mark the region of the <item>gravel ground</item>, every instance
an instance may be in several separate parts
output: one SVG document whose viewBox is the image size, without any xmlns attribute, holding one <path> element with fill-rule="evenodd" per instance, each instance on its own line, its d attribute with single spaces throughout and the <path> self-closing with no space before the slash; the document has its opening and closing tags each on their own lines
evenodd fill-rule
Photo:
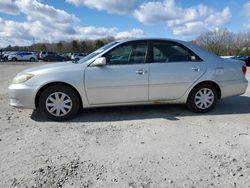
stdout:
<svg viewBox="0 0 250 188">
<path fill-rule="evenodd" d="M 229 98 L 221 101 L 213 112 L 201 115 L 190 112 L 183 105 L 140 106 L 92 109 L 81 111 L 76 118 L 70 121 L 61 123 L 50 122 L 40 117 L 38 111 L 14 109 L 9 106 L 8 102 L 7 87 L 16 73 L 35 64 L 0 64 L 0 187 L 64 187 L 68 188 L 75 187 L 141 187 L 145 188 L 178 187 L 250 187 L 250 88 L 244 96 Z"/>
</svg>

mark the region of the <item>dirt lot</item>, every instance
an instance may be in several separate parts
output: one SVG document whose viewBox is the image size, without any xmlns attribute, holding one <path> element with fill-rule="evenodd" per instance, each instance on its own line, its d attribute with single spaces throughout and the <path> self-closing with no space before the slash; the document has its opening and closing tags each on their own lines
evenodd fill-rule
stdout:
<svg viewBox="0 0 250 188">
<path fill-rule="evenodd" d="M 145 188 L 178 187 L 250 187 L 250 87 L 244 96 L 234 97 L 221 101 L 213 112 L 202 115 L 191 113 L 185 106 L 179 105 L 149 106 L 107 108 L 84 110 L 74 119 L 68 122 L 60 123 L 50 122 L 40 117 L 38 112 L 30 110 L 23 110 L 11 108 L 8 104 L 7 86 L 17 72 L 34 65 L 22 63 L 22 65 L 0 64 L 0 187 L 108 187 L 141 187 Z"/>
</svg>

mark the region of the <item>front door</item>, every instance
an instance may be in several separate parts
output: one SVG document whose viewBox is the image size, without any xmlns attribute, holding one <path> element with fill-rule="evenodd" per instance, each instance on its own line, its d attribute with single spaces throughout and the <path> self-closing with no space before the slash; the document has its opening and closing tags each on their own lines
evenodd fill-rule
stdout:
<svg viewBox="0 0 250 188">
<path fill-rule="evenodd" d="M 143 102 L 148 101 L 148 80 L 149 66 L 146 61 L 147 57 L 148 46 L 147 41 L 140 41 L 136 42 L 130 42 L 122 44 L 116 47 L 102 56 L 106 58 L 107 63 L 103 66 L 90 66 L 85 69 L 85 88 L 87 95 L 88 101 L 90 105 L 112 104 L 117 103 L 132 103 Z"/>
</svg>

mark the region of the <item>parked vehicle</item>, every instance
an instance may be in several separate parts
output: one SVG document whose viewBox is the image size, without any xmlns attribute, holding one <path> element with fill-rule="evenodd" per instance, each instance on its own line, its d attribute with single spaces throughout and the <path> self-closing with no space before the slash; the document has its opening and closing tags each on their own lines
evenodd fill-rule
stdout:
<svg viewBox="0 0 250 188">
<path fill-rule="evenodd" d="M 106 45 L 85 57 L 77 63 L 70 62 L 46 65 L 35 68 L 28 69 L 18 74 L 9 87 L 10 101 L 10 105 L 16 107 L 38 109 L 45 115 L 54 120 L 64 120 L 73 117 L 81 107 L 85 108 L 105 106 L 148 104 L 185 103 L 191 110 L 201 113 L 208 112 L 214 108 L 218 100 L 231 96 L 241 95 L 246 91 L 248 84 L 245 76 L 247 69 L 244 62 L 237 60 L 229 60 L 223 59 L 191 43 L 175 40 L 153 39 L 127 40 L 113 42 Z"/>
<path fill-rule="evenodd" d="M 4 54 L 2 48 L 0 51 L 0 61 L 2 61 L 3 57 Z"/>
<path fill-rule="evenodd" d="M 236 59 L 237 56 L 220 56 L 221 58 L 226 59 Z"/>
<path fill-rule="evenodd" d="M 6 51 L 8 52 L 3 52 L 3 54 L 2 58 L 4 61 L 8 61 L 8 56 L 14 54 L 18 53 L 16 52 L 12 52 Z"/>
<path fill-rule="evenodd" d="M 71 58 L 69 54 L 70 53 L 58 53 L 58 55 L 59 55 L 64 58 L 65 58 L 66 61 L 71 60 Z"/>
<path fill-rule="evenodd" d="M 67 59 L 55 53 L 50 53 L 52 54 L 48 53 L 47 55 L 43 57 L 44 62 L 45 61 L 54 62 L 58 61 L 57 62 L 63 61 L 67 61 L 65 60 Z"/>
<path fill-rule="evenodd" d="M 19 52 L 17 53 L 8 55 L 8 60 L 11 61 L 31 61 L 33 62 L 37 60 L 37 55 L 33 52 Z"/>
<path fill-rule="evenodd" d="M 249 56 L 245 56 L 240 58 L 239 59 L 245 62 L 247 66 L 250 66 L 250 57 Z"/>
<path fill-rule="evenodd" d="M 71 60 L 79 61 L 81 59 L 87 55 L 86 53 L 73 53 L 71 56 Z"/>
<path fill-rule="evenodd" d="M 250 66 L 250 56 L 233 56 L 229 59 L 235 59 L 240 60 L 245 62 L 247 66 Z"/>
<path fill-rule="evenodd" d="M 53 52 L 41 51 L 39 54 L 39 58 L 40 60 L 44 60 L 44 56 L 45 57 L 49 55 L 54 55 L 57 53 Z"/>
</svg>

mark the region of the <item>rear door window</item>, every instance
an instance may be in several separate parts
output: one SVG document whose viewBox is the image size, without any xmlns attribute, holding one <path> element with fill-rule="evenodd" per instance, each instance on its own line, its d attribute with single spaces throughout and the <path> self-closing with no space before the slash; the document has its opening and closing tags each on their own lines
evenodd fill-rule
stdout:
<svg viewBox="0 0 250 188">
<path fill-rule="evenodd" d="M 152 45 L 153 57 L 153 62 L 163 62 L 161 63 L 168 62 L 179 62 L 198 61 L 202 61 L 202 59 L 189 49 L 184 46 L 180 44 L 175 42 L 161 41 L 154 41 Z"/>
</svg>

